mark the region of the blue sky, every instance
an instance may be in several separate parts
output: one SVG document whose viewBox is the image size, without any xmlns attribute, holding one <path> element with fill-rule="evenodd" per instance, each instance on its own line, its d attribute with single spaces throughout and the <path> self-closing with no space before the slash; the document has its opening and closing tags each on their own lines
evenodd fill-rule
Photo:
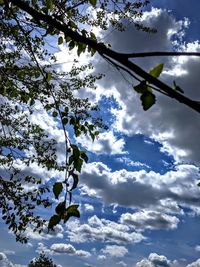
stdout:
<svg viewBox="0 0 200 267">
<path fill-rule="evenodd" d="M 94 266 L 167 267 L 200 267 L 200 235 L 199 231 L 200 217 L 200 190 L 197 186 L 200 176 L 199 170 L 200 162 L 199 152 L 200 148 L 199 135 L 200 124 L 199 115 L 180 104 L 164 96 L 158 95 L 156 105 L 146 112 L 143 111 L 138 97 L 132 88 L 135 81 L 126 82 L 119 73 L 97 56 L 94 59 L 95 71 L 106 74 L 103 80 L 99 82 L 96 92 L 80 92 L 81 96 L 86 95 L 93 101 L 99 103 L 102 117 L 109 126 L 109 130 L 100 134 L 99 138 L 93 144 L 85 135 L 74 140 L 88 151 L 90 160 L 81 173 L 79 188 L 75 192 L 74 201 L 80 204 L 81 218 L 77 220 L 72 219 L 65 225 L 56 226 L 55 232 L 47 233 L 45 228 L 43 235 L 37 235 L 27 228 L 27 234 L 30 239 L 27 245 L 16 243 L 13 234 L 9 233 L 5 224 L 0 223 L 0 267 L 25 267 L 29 261 L 43 251 L 53 259 L 55 263 L 63 267 Z M 125 52 L 142 51 L 169 50 L 200 51 L 199 34 L 198 30 L 200 26 L 199 12 L 200 4 L 199 0 L 175 0 L 161 1 L 151 0 L 152 4 L 144 14 L 143 22 L 159 29 L 156 34 L 149 34 L 137 31 L 130 26 L 126 32 L 120 33 L 111 30 L 106 39 L 114 48 Z M 146 69 L 150 69 L 157 64 L 164 63 L 164 71 L 160 78 L 171 85 L 175 79 L 187 94 L 200 100 L 199 81 L 199 58 L 183 58 L 164 58 L 138 59 L 137 63 Z M 61 147 L 63 142 L 62 133 L 56 122 L 49 118 L 47 113 L 39 107 L 33 116 L 56 139 Z M 37 171 L 41 175 L 50 177 L 58 175 L 31 166 L 30 172 Z M 67 50 L 62 44 L 56 54 L 59 61 Z M 51 216 L 51 210 L 45 210 L 44 216 Z"/>
</svg>

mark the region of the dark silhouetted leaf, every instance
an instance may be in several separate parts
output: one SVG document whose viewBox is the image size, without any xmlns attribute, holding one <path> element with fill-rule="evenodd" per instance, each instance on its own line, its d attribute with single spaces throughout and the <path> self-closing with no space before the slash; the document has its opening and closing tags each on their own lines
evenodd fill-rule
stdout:
<svg viewBox="0 0 200 267">
<path fill-rule="evenodd" d="M 55 197 L 57 200 L 59 196 L 62 191 L 63 187 L 62 183 L 60 182 L 58 182 L 54 184 L 53 187 L 53 192 L 55 196 Z"/>
<path fill-rule="evenodd" d="M 57 214 L 60 214 L 64 213 L 66 204 L 65 201 L 60 203 L 56 206 L 55 210 Z"/>
<path fill-rule="evenodd" d="M 148 91 L 146 92 L 145 93 L 141 95 L 140 100 L 141 98 L 143 108 L 145 111 L 149 109 L 151 106 L 155 104 L 156 100 L 155 95 L 152 93 Z"/>
<path fill-rule="evenodd" d="M 58 45 L 61 45 L 63 42 L 63 37 L 61 35 L 58 39 Z"/>
<path fill-rule="evenodd" d="M 49 230 L 54 228 L 53 227 L 57 225 L 57 223 L 58 225 L 61 219 L 61 216 L 59 215 L 53 215 L 50 219 L 48 224 L 48 228 Z"/>
</svg>

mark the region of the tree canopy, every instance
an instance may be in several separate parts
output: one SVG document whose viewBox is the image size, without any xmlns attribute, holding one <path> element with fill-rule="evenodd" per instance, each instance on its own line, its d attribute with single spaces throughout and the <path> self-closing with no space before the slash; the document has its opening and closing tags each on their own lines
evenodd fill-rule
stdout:
<svg viewBox="0 0 200 267">
<path fill-rule="evenodd" d="M 49 198 L 51 191 L 57 200 L 55 212 L 48 221 L 49 230 L 62 221 L 65 223 L 71 216 L 80 217 L 78 205 L 72 202 L 72 192 L 76 189 L 83 164 L 88 162 L 88 155 L 77 146 L 71 136 L 88 135 L 93 140 L 98 136 L 100 131 L 107 129 L 102 120 L 98 115 L 98 107 L 87 99 L 79 97 L 77 92 L 83 88 L 95 89 L 95 82 L 102 78 L 102 74 L 94 74 L 90 63 L 81 66 L 76 58 L 67 72 L 62 71 L 57 64 L 55 53 L 57 46 L 66 43 L 69 51 L 76 50 L 78 56 L 84 53 L 90 58 L 97 53 L 116 68 L 125 72 L 138 81 L 138 85 L 133 88 L 139 95 L 144 110 L 148 110 L 156 101 L 155 90 L 184 104 L 200 113 L 200 105 L 198 101 L 189 99 L 175 81 L 172 88 L 158 79 L 163 69 L 163 64 L 159 64 L 152 69 L 148 73 L 133 62 L 132 58 L 148 56 L 180 56 L 186 54 L 182 52 L 167 52 L 135 53 L 125 54 L 112 50 L 109 44 L 102 43 L 92 28 L 96 27 L 102 31 L 106 31 L 110 25 L 115 29 L 121 31 L 125 30 L 127 24 L 132 23 L 136 28 L 153 34 L 157 31 L 139 22 L 143 9 L 150 1 L 117 1 L 85 0 L 81 1 L 49 0 L 0 0 L 1 31 L 0 50 L 1 63 L 0 68 L 0 99 L 1 103 L 0 112 L 1 129 L 0 163 L 3 168 L 0 174 L 0 207 L 2 211 L 2 217 L 8 226 L 15 234 L 18 241 L 26 242 L 27 238 L 25 234 L 26 228 L 31 223 L 32 230 L 42 231 L 46 218 L 42 218 L 34 209 L 39 206 L 48 207 L 56 204 Z M 46 132 L 40 124 L 33 120 L 33 115 L 37 109 L 42 109 L 52 120 L 63 133 L 64 143 L 64 158 L 59 158 L 59 142 L 52 137 L 51 133 Z M 44 183 L 42 178 L 34 174 L 27 174 L 28 168 L 36 168 L 40 166 L 63 177 L 50 186 Z M 199 56 L 199 53 L 189 53 L 190 56 Z"/>
<path fill-rule="evenodd" d="M 36 257 L 33 261 L 32 259 L 31 261 L 28 265 L 28 267 L 57 267 L 57 265 L 53 263 L 52 259 L 48 258 L 44 253 L 41 253 L 37 259 Z"/>
</svg>

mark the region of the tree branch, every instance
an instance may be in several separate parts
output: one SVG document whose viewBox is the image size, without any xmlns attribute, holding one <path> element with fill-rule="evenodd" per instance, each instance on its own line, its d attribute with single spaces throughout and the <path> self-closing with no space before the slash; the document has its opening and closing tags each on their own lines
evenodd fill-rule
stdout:
<svg viewBox="0 0 200 267">
<path fill-rule="evenodd" d="M 181 94 L 163 82 L 156 78 L 152 76 L 137 65 L 128 59 L 125 55 L 112 50 L 108 48 L 103 44 L 95 41 L 87 37 L 82 35 L 75 31 L 67 27 L 67 25 L 62 23 L 48 15 L 42 13 L 36 10 L 30 6 L 25 1 L 21 0 L 10 0 L 10 2 L 33 17 L 37 21 L 42 22 L 55 28 L 69 37 L 76 42 L 85 44 L 89 46 L 98 52 L 102 56 L 104 55 L 112 59 L 121 64 L 126 68 L 133 72 L 151 84 L 159 88 L 159 89 L 170 97 L 175 99 L 179 102 L 184 104 L 194 110 L 200 113 L 200 105 L 198 101 L 195 101 Z"/>
<path fill-rule="evenodd" d="M 123 57 L 132 58 L 149 57 L 160 56 L 193 56 L 200 57 L 200 52 L 180 52 L 176 51 L 174 52 L 158 51 L 160 52 L 156 51 L 152 52 L 154 51 L 151 52 L 134 53 L 121 53 L 121 55 L 125 56 Z"/>
</svg>

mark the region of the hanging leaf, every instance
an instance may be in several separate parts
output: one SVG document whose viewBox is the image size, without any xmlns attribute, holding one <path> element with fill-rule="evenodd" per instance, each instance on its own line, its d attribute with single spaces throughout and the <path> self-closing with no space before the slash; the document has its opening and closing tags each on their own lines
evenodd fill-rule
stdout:
<svg viewBox="0 0 200 267">
<path fill-rule="evenodd" d="M 57 117 L 58 113 L 55 111 L 53 111 L 52 115 L 54 118 Z"/>
<path fill-rule="evenodd" d="M 64 217 L 64 222 L 67 222 L 69 218 L 73 216 L 74 217 L 80 218 L 80 213 L 78 209 L 79 205 L 72 205 L 68 207 L 65 212 Z"/>
<path fill-rule="evenodd" d="M 87 163 L 88 162 L 88 158 L 87 154 L 83 151 L 81 151 L 81 158 Z"/>
<path fill-rule="evenodd" d="M 73 173 L 70 173 L 73 178 L 73 184 L 70 190 L 71 191 L 77 187 L 79 179 L 78 180 L 78 175 L 72 172 Z"/>
<path fill-rule="evenodd" d="M 57 223 L 58 225 L 61 219 L 61 216 L 59 215 L 53 215 L 50 219 L 48 225 L 48 230 L 54 229 L 52 228 L 57 225 Z"/>
<path fill-rule="evenodd" d="M 63 37 L 61 35 L 58 39 L 58 45 L 61 45 L 63 42 Z"/>
<path fill-rule="evenodd" d="M 53 1 L 51 0 L 47 0 L 46 3 L 46 7 L 50 10 L 52 11 L 54 7 Z"/>
<path fill-rule="evenodd" d="M 149 109 L 151 106 L 155 104 L 156 100 L 155 95 L 152 93 L 148 91 L 146 92 L 143 94 L 142 94 L 140 98 L 142 103 L 143 108 L 145 111 Z"/>
<path fill-rule="evenodd" d="M 56 206 L 55 210 L 57 214 L 63 214 L 65 210 L 65 205 L 66 205 L 65 201 L 60 203 Z"/>
<path fill-rule="evenodd" d="M 52 74 L 50 73 L 48 73 L 47 76 L 46 80 L 49 82 L 52 78 Z"/>
<path fill-rule="evenodd" d="M 82 168 L 83 160 L 79 158 L 78 159 L 74 161 L 74 168 L 80 173 Z"/>
<path fill-rule="evenodd" d="M 53 192 L 55 196 L 55 197 L 57 200 L 59 196 L 62 191 L 63 187 L 62 183 L 60 182 L 56 182 L 53 186 Z"/>
<path fill-rule="evenodd" d="M 90 4 L 94 7 L 96 7 L 97 1 L 98 0 L 89 0 Z"/>
<path fill-rule="evenodd" d="M 184 91 L 177 85 L 175 81 L 173 81 L 173 86 L 175 91 L 178 91 L 184 94 Z"/>
<path fill-rule="evenodd" d="M 149 74 L 156 78 L 158 78 L 159 77 L 163 70 L 164 64 L 160 64 L 158 65 L 149 71 Z"/>
<path fill-rule="evenodd" d="M 134 90 L 138 93 L 142 94 L 146 92 L 148 89 L 147 90 L 148 87 L 146 81 L 144 80 L 145 81 L 141 81 L 140 84 L 139 84 L 135 86 L 134 85 Z"/>
</svg>

